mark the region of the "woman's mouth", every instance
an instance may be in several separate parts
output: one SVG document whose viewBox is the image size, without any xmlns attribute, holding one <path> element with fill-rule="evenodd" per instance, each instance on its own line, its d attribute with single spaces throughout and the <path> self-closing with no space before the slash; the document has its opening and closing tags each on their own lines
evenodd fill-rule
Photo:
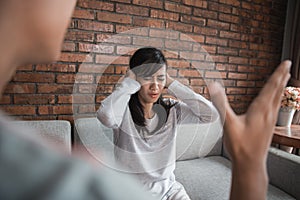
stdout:
<svg viewBox="0 0 300 200">
<path fill-rule="evenodd" d="M 150 93 L 149 96 L 154 99 L 158 97 L 160 95 L 156 93 Z"/>
</svg>

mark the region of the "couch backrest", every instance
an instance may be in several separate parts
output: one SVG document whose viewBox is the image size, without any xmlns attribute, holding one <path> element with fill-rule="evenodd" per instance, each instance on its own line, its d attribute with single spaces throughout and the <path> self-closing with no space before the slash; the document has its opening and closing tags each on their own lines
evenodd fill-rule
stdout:
<svg viewBox="0 0 300 200">
<path fill-rule="evenodd" d="M 221 155 L 222 145 L 222 127 L 219 121 L 213 123 L 203 124 L 198 125 L 192 124 L 180 125 L 178 128 L 177 145 L 176 149 L 177 155 L 178 160 L 192 159 L 209 155 Z M 98 158 L 101 157 L 101 158 L 110 160 L 109 162 L 113 162 L 110 159 L 113 158 L 113 134 L 112 129 L 105 127 L 98 119 L 94 117 L 95 118 L 81 118 L 75 120 L 75 142 L 74 147 L 79 144 L 84 146 L 89 152 Z"/>
<path fill-rule="evenodd" d="M 212 123 L 200 124 L 189 124 L 179 125 L 177 139 L 176 138 L 177 145 L 176 149 L 177 153 L 177 160 L 185 160 L 208 156 L 211 155 L 222 155 L 222 133 L 223 133 L 221 124 L 219 120 Z"/>
<path fill-rule="evenodd" d="M 63 120 L 36 120 L 32 121 L 15 121 L 9 122 L 14 126 L 15 126 L 19 128 L 23 128 L 23 127 L 36 133 L 40 135 L 43 139 L 47 140 L 50 144 L 52 144 L 66 152 L 70 154 L 71 154 L 71 125 L 69 121 Z"/>
</svg>

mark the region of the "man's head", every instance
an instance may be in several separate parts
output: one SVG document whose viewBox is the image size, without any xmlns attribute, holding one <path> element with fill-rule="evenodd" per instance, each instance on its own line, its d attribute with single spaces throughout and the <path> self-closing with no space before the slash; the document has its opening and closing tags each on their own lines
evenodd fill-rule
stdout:
<svg viewBox="0 0 300 200">
<path fill-rule="evenodd" d="M 32 63 L 41 63 L 54 61 L 58 58 L 66 29 L 69 23 L 76 1 L 77 0 L 0 0 L 0 40 L 1 44 L 0 51 L 2 57 L 0 61 L 1 87 L 9 80 L 15 71 L 17 66 Z"/>
</svg>

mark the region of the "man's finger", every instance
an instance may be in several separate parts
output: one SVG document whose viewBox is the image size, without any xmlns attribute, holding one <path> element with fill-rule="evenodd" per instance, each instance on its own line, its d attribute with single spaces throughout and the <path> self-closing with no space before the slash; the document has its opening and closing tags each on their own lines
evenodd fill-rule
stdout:
<svg viewBox="0 0 300 200">
<path fill-rule="evenodd" d="M 275 103 L 276 107 L 279 104 L 281 100 L 280 95 L 281 97 L 284 88 L 290 76 L 289 72 L 290 70 L 291 65 L 291 61 L 287 60 L 281 63 L 274 72 L 269 79 L 261 91 L 258 97 L 259 98 L 263 99 L 267 99 L 269 103 L 273 106 Z"/>
<path fill-rule="evenodd" d="M 208 86 L 211 99 L 213 103 L 217 109 L 221 117 L 221 118 L 222 123 L 224 123 L 226 118 L 226 121 L 230 121 L 235 114 L 233 110 L 232 110 L 230 106 L 224 90 L 224 89 L 219 83 L 215 82 L 213 83 L 212 83 Z"/>
</svg>

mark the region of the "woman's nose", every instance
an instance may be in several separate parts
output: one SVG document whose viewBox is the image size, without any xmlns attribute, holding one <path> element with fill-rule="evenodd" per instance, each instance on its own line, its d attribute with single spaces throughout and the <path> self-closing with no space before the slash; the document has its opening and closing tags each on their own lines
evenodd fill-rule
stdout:
<svg viewBox="0 0 300 200">
<path fill-rule="evenodd" d="M 154 90 L 159 89 L 159 85 L 157 80 L 154 78 L 151 83 L 150 88 L 150 89 Z"/>
</svg>

